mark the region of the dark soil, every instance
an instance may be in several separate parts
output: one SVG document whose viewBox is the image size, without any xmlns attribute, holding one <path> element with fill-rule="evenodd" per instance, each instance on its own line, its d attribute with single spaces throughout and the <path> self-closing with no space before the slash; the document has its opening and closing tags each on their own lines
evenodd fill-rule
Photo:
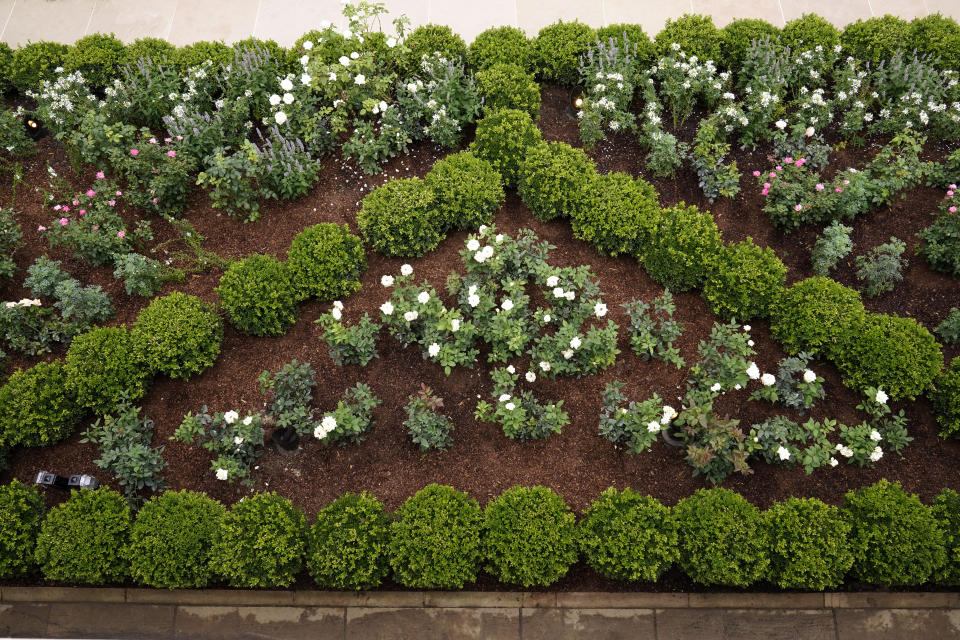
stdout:
<svg viewBox="0 0 960 640">
<path fill-rule="evenodd" d="M 562 399 L 572 421 L 561 434 L 525 444 L 507 439 L 496 425 L 473 420 L 477 399 L 489 399 L 492 387 L 486 363 L 445 376 L 439 367 L 424 363 L 418 350 L 404 348 L 384 330 L 378 343 L 380 357 L 364 368 L 336 366 L 332 361 L 313 321 L 331 305 L 312 302 L 302 306 L 300 320 L 283 338 L 246 337 L 227 324 L 222 353 L 214 366 L 188 382 L 157 378 L 142 406 L 155 423 L 154 445 L 164 445 L 165 477 L 170 489 L 199 489 L 229 504 L 254 491 L 276 491 L 304 509 L 309 518 L 343 492 L 371 491 L 392 510 L 429 482 L 449 484 L 469 493 L 482 504 L 512 485 L 545 485 L 558 491 L 572 508 L 582 511 L 607 486 L 631 487 L 671 504 L 710 483 L 692 473 L 679 451 L 657 442 L 651 452 L 631 456 L 597 435 L 601 390 L 609 380 L 625 380 L 627 395 L 639 401 L 656 392 L 669 403 L 682 396 L 686 373 L 658 361 L 644 362 L 631 352 L 623 330 L 617 363 L 601 375 L 578 379 L 538 380 L 531 386 L 542 399 Z M 297 455 L 280 455 L 270 447 L 258 461 L 252 488 L 217 481 L 210 469 L 210 454 L 198 447 L 168 440 L 186 413 L 200 410 L 252 412 L 263 407 L 256 378 L 263 369 L 275 370 L 292 359 L 311 362 L 319 379 L 314 402 L 318 411 L 331 410 L 347 387 L 365 381 L 384 402 L 374 413 L 377 425 L 362 444 L 333 448 L 306 437 Z M 292 238 L 306 226 L 320 222 L 346 222 L 354 229 L 360 200 L 372 187 L 397 176 L 422 176 L 446 151 L 423 144 L 408 155 L 389 162 L 383 175 L 365 177 L 336 157 L 327 159 L 319 183 L 307 197 L 291 202 L 265 202 L 261 221 L 247 225 L 211 209 L 205 195 L 197 191 L 187 218 L 206 239 L 203 246 L 230 260 L 260 251 L 283 258 Z M 807 475 L 803 470 L 755 463 L 752 476 L 732 475 L 724 484 L 763 508 L 787 496 L 815 497 L 837 505 L 848 490 L 888 477 L 928 501 L 944 487 L 959 488 L 960 443 L 940 439 L 928 400 L 894 404 L 906 410 L 914 440 L 900 456 L 888 454 L 871 470 L 843 464 Z M 912 316 L 932 330 L 960 300 L 959 282 L 930 270 L 915 253 L 915 233 L 930 223 L 942 192 L 922 186 L 907 193 L 906 198 L 854 221 L 855 255 L 895 236 L 907 241 L 910 264 L 895 292 L 864 301 L 871 311 Z M 711 211 L 728 242 L 751 237 L 759 244 L 772 247 L 789 268 L 789 283 L 812 275 L 808 256 L 819 229 L 803 228 L 788 235 L 774 228 L 761 209 L 761 197 L 750 172 L 770 166 L 765 151 L 733 153 L 743 174 L 741 196 L 707 204 L 690 169 L 683 169 L 675 180 L 652 179 L 664 206 L 683 201 Z M 495 222 L 505 234 L 527 227 L 556 246 L 550 262 L 560 265 L 591 264 L 613 319 L 623 328 L 628 322 L 621 306 L 634 298 L 649 300 L 663 291 L 629 258 L 608 259 L 574 238 L 567 222 L 540 222 L 511 191 Z M 101 284 L 116 302 L 117 314 L 110 324 L 132 324 L 148 300 L 127 296 L 108 268 L 92 268 L 61 248 L 51 250 L 36 229 L 53 218 L 38 192 L 21 186 L 15 204 L 27 244 L 15 257 L 23 270 L 41 253 L 62 261 L 64 269 L 83 282 Z M 367 312 L 374 316 L 389 294 L 378 284 L 382 274 L 396 274 L 404 261 L 441 292 L 448 272 L 462 269 L 458 253 L 467 234 L 454 233 L 423 259 L 399 260 L 370 253 L 361 291 L 345 300 L 347 322 Z M 114 487 L 113 477 L 96 467 L 97 448 L 79 442 L 82 429 L 55 447 L 15 450 L 10 469 L 0 479 L 30 482 L 38 470 L 92 474 Z M 402 424 L 407 398 L 424 382 L 445 399 L 444 411 L 457 425 L 451 450 L 424 454 L 410 440 Z M 825 378 L 826 397 L 811 415 L 856 425 L 867 417 L 854 409 L 860 398 L 841 385 L 837 369 L 824 361 L 813 361 L 812 368 Z M 677 316 L 687 328 L 678 346 L 688 363 L 695 360 L 697 342 L 706 336 L 715 319 L 698 293 L 676 294 Z M 567 114 L 568 90 L 545 88 L 540 124 L 545 138 L 579 145 L 576 122 Z M 643 153 L 633 135 L 617 135 L 592 151 L 601 171 L 622 171 L 643 177 Z M 47 138 L 38 155 L 25 161 L 26 185 L 47 185 L 46 162 L 81 189 L 92 183 L 94 169 L 74 177 L 61 145 Z M 747 402 L 747 391 L 721 398 L 718 409 L 748 426 L 781 412 L 767 403 Z M 166 286 L 161 295 L 177 289 L 215 303 L 220 270 L 211 270 Z M 784 352 L 770 336 L 767 322 L 752 322 L 760 369 L 771 372 Z M 603 580 L 580 564 L 555 589 L 645 589 Z M 839 150 L 833 157 L 832 167 L 863 166 L 884 141 L 869 146 Z M 652 588 L 663 590 L 696 588 L 677 571 Z M 22 276 L 2 287 L 2 300 L 23 298 Z M 154 246 L 177 236 L 163 221 L 156 220 Z M 851 259 L 834 276 L 846 285 L 857 286 Z M 11 178 L 0 175 L 0 202 L 9 202 Z M 949 148 L 930 144 L 926 157 L 940 160 Z M 6 373 L 32 364 L 38 359 L 14 358 Z M 676 134 L 687 140 L 694 133 L 690 122 Z M 954 345 L 944 349 L 947 360 L 960 354 Z M 499 587 L 486 577 L 477 588 Z M 51 504 L 63 498 L 52 490 L 47 496 Z"/>
</svg>

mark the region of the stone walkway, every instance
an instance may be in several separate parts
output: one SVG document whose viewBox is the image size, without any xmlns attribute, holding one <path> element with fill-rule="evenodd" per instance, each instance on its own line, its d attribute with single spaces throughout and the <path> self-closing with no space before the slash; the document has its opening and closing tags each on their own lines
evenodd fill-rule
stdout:
<svg viewBox="0 0 960 640">
<path fill-rule="evenodd" d="M 4 588 L 0 592 L 0 636 L 64 638 L 169 638 L 321 640 L 373 639 L 448 640 L 562 640 L 575 638 L 593 640 L 782 640 L 960 640 L 960 593 L 773 594 L 650 594 L 475 592 L 388 592 L 352 593 L 308 591 L 167 591 L 139 589 Z"/>
<path fill-rule="evenodd" d="M 252 35 L 288 46 L 307 30 L 318 26 L 323 19 L 342 23 L 340 0 L 0 0 L 0 39 L 15 47 L 29 41 L 50 40 L 72 43 L 84 35 L 99 32 L 112 32 L 125 41 L 147 36 L 166 38 L 177 46 L 200 40 L 222 40 L 229 44 Z M 719 27 L 739 17 L 763 18 L 778 26 L 806 12 L 815 12 L 842 26 L 858 19 L 890 13 L 909 19 L 938 12 L 960 18 L 960 0 L 512 0 L 484 0 L 480 3 L 462 0 L 384 0 L 392 15 L 406 14 L 415 25 L 431 22 L 449 25 L 468 41 L 492 25 L 511 25 L 521 27 L 531 36 L 544 26 L 562 18 L 567 21 L 576 19 L 597 27 L 619 22 L 640 23 L 649 34 L 657 34 L 667 19 L 688 12 L 711 14 Z M 384 29 L 393 29 L 388 19 L 383 21 Z"/>
</svg>

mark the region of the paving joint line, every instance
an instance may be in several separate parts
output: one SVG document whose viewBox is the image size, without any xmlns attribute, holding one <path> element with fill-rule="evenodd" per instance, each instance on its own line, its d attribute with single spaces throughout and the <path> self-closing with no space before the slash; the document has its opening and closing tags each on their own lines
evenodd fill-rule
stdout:
<svg viewBox="0 0 960 640">
<path fill-rule="evenodd" d="M 16 0 L 11 4 L 10 10 L 6 19 L 2 30 L 0 30 L 0 41 L 2 41 L 3 36 L 13 14 L 14 10 L 16 6 Z"/>
<path fill-rule="evenodd" d="M 95 13 L 97 5 L 97 0 L 94 0 L 89 17 L 88 16 L 88 21 L 85 27 L 84 36 L 89 35 L 89 31 L 92 21 L 92 19 Z"/>
</svg>

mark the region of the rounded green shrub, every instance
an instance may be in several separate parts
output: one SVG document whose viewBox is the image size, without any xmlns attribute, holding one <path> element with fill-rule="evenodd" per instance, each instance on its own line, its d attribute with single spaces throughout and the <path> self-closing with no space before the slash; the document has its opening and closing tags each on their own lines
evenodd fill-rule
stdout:
<svg viewBox="0 0 960 640">
<path fill-rule="evenodd" d="M 54 69 L 61 66 L 69 48 L 64 44 L 53 42 L 42 41 L 35 43 L 30 43 L 14 51 L 12 67 L 11 83 L 22 95 L 27 89 L 38 90 L 42 80 L 51 80 L 54 76 Z"/>
<path fill-rule="evenodd" d="M 0 95 L 5 94 L 13 88 L 13 68 L 14 53 L 10 46 L 6 43 L 0 41 Z"/>
<path fill-rule="evenodd" d="M 933 579 L 939 584 L 955 586 L 960 584 L 960 494 L 951 489 L 945 488 L 935 497 L 931 508 L 933 515 L 944 534 L 944 543 L 946 554 L 946 562 L 942 567 L 934 572 Z"/>
<path fill-rule="evenodd" d="M 68 376 L 62 363 L 58 361 L 51 363 L 41 362 L 26 370 L 17 370 L 0 390 L 0 447 L 9 447 L 17 445 L 31 447 L 52 445 L 70 436 L 83 414 L 82 409 L 70 391 Z"/>
<path fill-rule="evenodd" d="M 130 562 L 130 575 L 137 583 L 158 588 L 205 588 L 213 575 L 210 568 L 211 548 L 227 511 L 220 502 L 203 493 L 184 490 L 166 492 L 149 499 L 138 512 L 132 524 L 127 555 Z"/>
<path fill-rule="evenodd" d="M 678 529 L 676 520 L 669 508 L 650 496 L 644 496 L 629 488 L 619 491 L 610 486 L 583 514 L 583 518 L 578 525 L 579 547 L 587 563 L 600 574 L 608 578 L 618 580 L 654 582 L 678 560 Z"/>
<path fill-rule="evenodd" d="M 467 583 L 475 581 L 482 557 L 480 537 L 483 520 L 481 509 L 475 500 L 449 486 L 432 484 L 423 488 L 407 500 L 395 513 L 390 528 L 389 557 L 395 579 L 404 586 L 416 588 L 461 588 Z"/>
<path fill-rule="evenodd" d="M 572 217 L 576 220 L 581 210 L 590 205 L 591 187 L 598 179 L 594 161 L 582 150 L 563 142 L 548 142 L 533 145 L 529 147 L 519 168 L 517 190 L 523 202 L 537 218 L 547 221 L 559 218 Z"/>
<path fill-rule="evenodd" d="M 525 587 L 550 585 L 564 576 L 578 557 L 576 535 L 575 517 L 561 497 L 548 488 L 538 487 L 512 487 L 488 503 L 484 513 L 483 545 L 486 570 L 502 582 L 508 584 L 518 584 Z"/>
<path fill-rule="evenodd" d="M 780 39 L 781 43 L 790 47 L 792 51 L 797 52 L 815 49 L 818 45 L 828 50 L 833 48 L 840 43 L 840 31 L 831 23 L 819 15 L 811 13 L 787 22 L 781 32 Z"/>
<path fill-rule="evenodd" d="M 637 256 L 646 272 L 657 282 L 675 292 L 688 290 L 700 285 L 706 277 L 709 266 L 723 247 L 721 234 L 712 216 L 707 212 L 702 212 L 694 206 L 688 206 L 682 203 L 663 209 L 658 219 L 658 224 L 651 238 L 645 253 Z"/>
<path fill-rule="evenodd" d="M 360 277 L 366 268 L 366 260 L 362 242 L 359 237 L 351 233 L 347 224 L 321 223 L 303 230 L 294 238 L 288 251 L 287 267 L 297 299 L 315 298 L 319 300 L 330 300 L 344 297 L 360 289 Z"/>
<path fill-rule="evenodd" d="M 859 292 L 843 285 L 830 278 L 815 276 L 798 282 L 784 291 L 771 309 L 771 328 L 773 335 L 788 353 L 795 354 L 800 352 L 823 353 L 829 357 L 835 352 L 845 327 L 862 321 L 866 312 Z"/>
<path fill-rule="evenodd" d="M 656 36 L 654 40 L 655 49 L 658 56 L 665 56 L 673 53 L 672 44 L 676 43 L 680 45 L 680 50 L 690 56 L 697 56 L 703 63 L 710 59 L 719 64 L 721 59 L 723 38 L 720 30 L 715 26 L 711 17 L 706 15 L 692 14 L 685 14 L 675 19 L 668 19 L 664 27 Z"/>
<path fill-rule="evenodd" d="M 310 574 L 318 586 L 325 588 L 358 590 L 376 588 L 389 571 L 387 550 L 390 521 L 382 503 L 373 496 L 365 492 L 360 494 L 347 493 L 320 511 L 309 533 L 306 561 Z"/>
<path fill-rule="evenodd" d="M 781 30 L 765 20 L 753 18 L 741 18 L 732 21 L 721 30 L 721 55 L 723 66 L 733 71 L 738 72 L 753 41 L 768 38 L 772 41 L 776 40 Z"/>
<path fill-rule="evenodd" d="M 770 561 L 769 574 L 770 580 L 785 589 L 801 589 L 819 591 L 837 587 L 843 580 L 854 560 L 849 541 L 851 526 L 839 509 L 814 498 L 802 498 L 792 497 L 774 504 L 763 514 L 770 534 Z"/>
<path fill-rule="evenodd" d="M 541 133 L 527 113 L 516 109 L 504 109 L 486 116 L 478 121 L 474 140 L 469 148 L 477 157 L 490 163 L 502 176 L 507 187 L 516 185 L 522 164 L 529 148 L 541 143 Z"/>
<path fill-rule="evenodd" d="M 643 256 L 659 223 L 661 211 L 654 188 L 641 178 L 635 178 L 625 173 L 609 173 L 595 177 L 586 189 L 587 195 L 585 205 L 572 209 L 572 227 L 576 238 L 591 243 L 599 252 L 613 256 L 624 254 L 638 256 Z"/>
<path fill-rule="evenodd" d="M 176 292 L 155 299 L 142 311 L 135 323 L 132 332 L 137 349 L 151 371 L 161 373 L 176 379 L 187 379 L 213 365 L 219 355 L 223 338 L 223 328 L 221 319 L 212 307 L 195 296 Z"/>
<path fill-rule="evenodd" d="M 120 66 L 126 62 L 126 53 L 124 44 L 112 34 L 106 34 L 96 33 L 79 38 L 68 50 L 63 61 L 64 73 L 79 71 L 87 80 L 91 88 L 104 87 L 112 83 L 112 80 L 120 75 Z"/>
<path fill-rule="evenodd" d="M 74 584 L 97 585 L 122 581 L 127 577 L 130 566 L 123 551 L 128 543 L 130 528 L 130 509 L 120 493 L 104 487 L 94 490 L 72 491 L 69 499 L 49 511 L 43 523 L 37 540 L 35 558 L 46 580 L 55 580 Z"/>
<path fill-rule="evenodd" d="M 531 57 L 531 43 L 524 31 L 516 27 L 508 26 L 501 26 L 490 28 L 478 34 L 469 47 L 467 58 L 469 66 L 478 71 L 485 69 L 497 64 L 516 64 L 524 70 L 530 69 Z"/>
<path fill-rule="evenodd" d="M 397 47 L 392 50 L 394 62 L 400 78 L 405 78 L 418 74 L 423 56 L 429 56 L 435 53 L 439 53 L 456 63 L 467 60 L 467 48 L 463 39 L 448 26 L 435 24 L 425 24 L 414 29 L 404 41 L 404 47 Z"/>
<path fill-rule="evenodd" d="M 102 415 L 112 413 L 118 402 L 124 397 L 134 403 L 145 395 L 148 385 L 149 372 L 143 362 L 132 335 L 125 326 L 117 327 L 98 327 L 76 337 L 70 345 L 65 360 L 65 370 L 71 394 L 75 396 L 79 404 Z"/>
<path fill-rule="evenodd" d="M 922 584 L 943 567 L 946 561 L 944 534 L 930 508 L 922 504 L 916 495 L 910 495 L 903 491 L 899 483 L 890 483 L 884 479 L 871 486 L 862 487 L 845 495 L 843 508 L 851 524 L 850 544 L 854 555 L 852 574 L 858 581 L 887 586 L 905 586 Z"/>
<path fill-rule="evenodd" d="M 220 41 L 198 41 L 178 48 L 173 58 L 174 63 L 183 71 L 195 66 L 201 65 L 204 61 L 209 60 L 213 63 L 214 70 L 219 69 L 220 65 L 229 64 L 233 59 L 233 49 Z"/>
<path fill-rule="evenodd" d="M 224 518 L 212 547 L 210 565 L 213 572 L 227 580 L 231 586 L 247 588 L 287 587 L 293 583 L 303 564 L 307 535 L 307 524 L 303 513 L 288 500 L 274 493 L 262 493 L 245 498 L 233 505 Z"/>
<path fill-rule="evenodd" d="M 305 33 L 297 39 L 292 47 L 288 50 L 289 64 L 298 65 L 300 58 L 309 51 L 303 46 L 306 41 L 310 41 L 312 46 L 309 52 L 311 60 L 319 60 L 326 64 L 330 64 L 338 60 L 340 56 L 347 55 L 354 50 L 359 51 L 362 45 L 354 40 L 347 41 L 333 26 L 322 31 L 314 29 Z M 356 46 L 352 47 L 355 42 Z"/>
<path fill-rule="evenodd" d="M 941 429 L 940 435 L 945 438 L 949 437 L 960 438 L 960 356 L 953 359 L 950 365 L 936 377 L 934 384 L 934 391 L 930 394 L 937 422 Z"/>
<path fill-rule="evenodd" d="M 35 567 L 35 551 L 37 536 L 40 530 L 45 510 L 44 501 L 34 486 L 27 486 L 15 479 L 8 485 L 0 486 L 0 578 L 8 579 L 23 576 Z"/>
<path fill-rule="evenodd" d="M 394 179 L 374 189 L 363 199 L 361 209 L 357 216 L 357 224 L 364 238 L 376 252 L 389 256 L 418 257 L 436 248 L 445 236 L 446 218 L 439 210 L 433 189 L 421 178 Z"/>
<path fill-rule="evenodd" d="M 611 38 L 619 49 L 628 51 L 630 55 L 638 64 L 642 68 L 646 68 L 653 61 L 655 54 L 654 43 L 640 24 L 624 23 L 615 23 L 596 30 L 597 40 L 609 46 Z"/>
<path fill-rule="evenodd" d="M 154 64 L 160 64 L 173 61 L 176 54 L 176 47 L 163 38 L 144 37 L 138 39 L 125 47 L 123 63 L 130 65 L 136 65 L 141 58 L 149 58 Z"/>
<path fill-rule="evenodd" d="M 539 113 L 541 101 L 540 88 L 534 77 L 528 74 L 518 65 L 510 63 L 496 63 L 476 73 L 475 84 L 479 96 L 482 100 L 484 113 L 489 114 L 501 109 L 515 109 L 526 112 L 535 120 L 539 119 Z"/>
<path fill-rule="evenodd" d="M 862 322 L 846 325 L 832 359 L 840 371 L 845 385 L 854 389 L 861 390 L 871 387 L 882 388 L 892 399 L 913 398 L 921 394 L 941 371 L 943 364 L 941 348 L 931 333 L 914 319 L 884 314 L 867 314 Z"/>
<path fill-rule="evenodd" d="M 721 316 L 742 321 L 768 317 L 772 306 L 784 290 L 787 268 L 770 247 L 757 247 L 748 236 L 746 241 L 727 246 L 718 253 L 703 285 L 703 294 L 713 312 Z"/>
<path fill-rule="evenodd" d="M 906 49 L 910 51 L 916 49 L 918 53 L 931 55 L 939 58 L 939 65 L 945 69 L 960 69 L 960 25 L 952 17 L 945 17 L 937 13 L 914 19 L 911 24 L 911 40 Z"/>
<path fill-rule="evenodd" d="M 769 537 L 761 512 L 740 495 L 732 491 L 718 487 L 699 490 L 693 495 L 679 501 L 674 510 L 679 532 L 679 563 L 689 577 L 698 583 L 745 587 L 765 577 L 769 562 Z"/>
<path fill-rule="evenodd" d="M 222 307 L 231 323 L 244 333 L 256 336 L 282 336 L 297 320 L 298 312 L 296 295 L 291 277 L 286 265 L 273 256 L 254 254 L 239 261 L 232 263 L 222 277 L 216 290 Z"/>
<path fill-rule="evenodd" d="M 861 19 L 845 27 L 840 37 L 840 41 L 846 53 L 862 61 L 868 61 L 875 63 L 890 59 L 898 49 L 906 49 L 911 41 L 912 29 L 910 22 L 893 15 L 887 14 L 880 17 L 876 17 L 865 20 Z"/>
<path fill-rule="evenodd" d="M 444 229 L 476 229 L 482 225 L 492 223 L 495 211 L 499 208 L 505 199 L 505 195 L 502 178 L 497 170 L 487 162 L 478 158 L 468 150 L 447 156 L 433 165 L 431 169 L 424 178 L 425 183 L 432 189 L 434 196 L 434 206 L 442 219 Z"/>
<path fill-rule="evenodd" d="M 561 20 L 556 23 L 543 27 L 532 43 L 532 63 L 538 77 L 544 81 L 570 87 L 579 85 L 579 73 L 580 57 L 586 54 L 590 46 L 596 42 L 596 32 L 591 27 L 577 21 L 565 23 Z"/>
</svg>

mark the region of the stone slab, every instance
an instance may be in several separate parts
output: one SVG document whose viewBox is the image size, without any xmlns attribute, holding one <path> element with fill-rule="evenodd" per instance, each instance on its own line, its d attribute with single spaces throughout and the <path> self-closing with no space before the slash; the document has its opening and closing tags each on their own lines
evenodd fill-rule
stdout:
<svg viewBox="0 0 960 640">
<path fill-rule="evenodd" d="M 275 40 L 282 46 L 289 47 L 304 33 L 313 29 L 320 29 L 322 21 L 327 20 L 341 26 L 346 24 L 341 12 L 342 4 L 337 0 L 311 0 L 310 2 L 274 1 L 267 0 L 261 3 L 256 17 L 254 35 L 258 38 Z"/>
<path fill-rule="evenodd" d="M 122 603 L 126 601 L 124 588 L 43 587 L 4 587 L 1 596 L 4 602 L 85 602 Z"/>
<path fill-rule="evenodd" d="M 787 611 L 746 609 L 731 610 L 721 609 L 657 609 L 656 614 L 657 640 L 726 640 L 734 638 L 738 640 L 764 640 L 792 638 L 802 638 L 806 640 L 836 640 L 833 612 L 826 610 L 791 610 Z"/>
<path fill-rule="evenodd" d="M 423 607 L 425 598 L 424 592 L 417 592 L 417 591 L 405 592 L 401 591 L 393 592 L 386 591 L 382 592 L 359 592 L 356 604 L 354 606 L 375 608 L 380 607 L 394 608 L 403 607 Z"/>
<path fill-rule="evenodd" d="M 689 598 L 689 606 L 695 608 L 751 608 L 784 609 L 816 609 L 824 607 L 824 597 L 822 593 L 690 593 Z"/>
<path fill-rule="evenodd" d="M 356 606 L 359 601 L 359 592 L 329 591 L 303 591 L 299 590 L 293 592 L 293 603 L 298 606 L 329 607 L 337 607 Z"/>
<path fill-rule="evenodd" d="M 668 18 L 676 18 L 683 14 L 691 11 L 691 0 L 661 0 L 646 2 L 639 2 L 635 0 L 602 0 L 604 18 L 605 24 L 626 23 L 633 23 L 640 24 L 651 39 L 661 30 Z"/>
<path fill-rule="evenodd" d="M 177 0 L 97 0 L 90 22 L 90 33 L 99 32 L 108 33 L 113 32 L 119 38 L 127 43 L 142 37 L 154 37 L 167 38 L 172 26 L 174 15 L 178 5 Z"/>
<path fill-rule="evenodd" d="M 13 604 L 0 604 L 0 637 L 41 637 L 46 634 L 47 622 L 49 615 L 50 604 L 19 603 Z"/>
<path fill-rule="evenodd" d="M 162 605 L 108 604 L 102 603 L 51 603 L 45 637 L 56 638 L 109 638 L 168 639 L 173 635 L 175 607 Z"/>
<path fill-rule="evenodd" d="M 428 20 L 433 23 L 448 25 L 469 44 L 479 33 L 493 26 L 518 26 L 518 0 L 486 0 L 482 2 L 430 2 Z"/>
<path fill-rule="evenodd" d="M 748 3 L 738 0 L 692 0 L 692 13 L 711 15 L 714 23 L 718 28 L 722 28 L 735 19 L 744 18 L 759 18 L 765 20 L 778 27 L 782 27 L 784 22 L 779 0 L 754 0 Z"/>
<path fill-rule="evenodd" d="M 593 27 L 604 26 L 604 10 L 601 2 L 583 2 L 579 0 L 516 0 L 517 12 L 517 24 L 531 38 L 537 35 L 540 29 L 561 19 L 565 22 L 571 22 L 577 20 Z"/>
<path fill-rule="evenodd" d="M 557 596 L 557 606 L 561 608 L 612 609 L 625 608 L 640 609 L 671 608 L 688 606 L 688 594 L 684 593 L 616 593 L 594 592 L 559 592 Z"/>
<path fill-rule="evenodd" d="M 844 0 L 840 2 L 833 0 L 787 0 L 781 3 L 785 20 L 790 21 L 806 13 L 815 13 L 825 18 L 838 27 L 842 27 L 859 19 L 864 19 L 872 17 L 869 0 Z"/>
<path fill-rule="evenodd" d="M 344 636 L 345 609 L 340 608 L 284 607 L 226 607 L 204 606 L 181 606 L 177 608 L 174 638 L 203 638 L 207 640 L 269 640 L 342 640 Z"/>
<path fill-rule="evenodd" d="M 960 593 L 940 592 L 918 593 L 905 592 L 901 593 L 893 592 L 866 592 L 862 593 L 825 593 L 825 603 L 828 608 L 883 608 L 906 609 L 942 608 L 960 608 Z"/>
<path fill-rule="evenodd" d="M 521 607 L 523 594 L 519 592 L 426 592 L 424 604 L 428 607 L 474 607 L 481 608 L 504 607 Z"/>
<path fill-rule="evenodd" d="M 556 592 L 523 592 L 522 607 L 556 607 L 558 599 Z"/>
<path fill-rule="evenodd" d="M 429 639 L 460 640 L 520 640 L 519 608 L 399 608 L 395 609 L 358 607 L 347 609 L 346 631 L 345 638 L 351 640 L 389 639 L 394 640 L 425 640 Z"/>
<path fill-rule="evenodd" d="M 836 609 L 837 640 L 934 640 L 949 640 L 960 639 L 960 610 L 954 609 L 901 610 L 893 609 Z"/>
<path fill-rule="evenodd" d="M 945 16 L 953 16 L 955 19 L 960 18 L 960 3 L 956 2 L 956 0 L 924 0 L 925 6 L 929 14 L 940 13 Z"/>
<path fill-rule="evenodd" d="M 886 14 L 892 14 L 908 20 L 926 16 L 928 12 L 926 0 L 870 0 L 871 7 L 874 15 L 879 16 Z"/>
<path fill-rule="evenodd" d="M 131 588 L 126 590 L 128 602 L 166 604 L 195 605 L 269 606 L 294 605 L 294 591 L 208 589 L 192 590 L 176 590 L 142 589 Z"/>
<path fill-rule="evenodd" d="M 91 0 L 58 0 L 54 3 L 47 0 L 17 0 L 10 15 L 3 33 L 3 40 L 15 48 L 30 42 L 48 40 L 71 44 L 87 33 L 87 27 L 91 20 L 94 4 Z"/>
<path fill-rule="evenodd" d="M 651 609 L 541 609 L 522 609 L 522 635 L 524 640 L 578 640 L 582 638 L 593 640 L 656 640 L 656 631 L 654 613 Z"/>
<path fill-rule="evenodd" d="M 180 0 L 174 15 L 168 39 L 173 44 L 179 46 L 202 40 L 221 40 L 228 44 L 247 38 L 254 32 L 258 10 L 261 0 L 204 0 L 200 2 L 191 2 L 187 0 Z"/>
</svg>

